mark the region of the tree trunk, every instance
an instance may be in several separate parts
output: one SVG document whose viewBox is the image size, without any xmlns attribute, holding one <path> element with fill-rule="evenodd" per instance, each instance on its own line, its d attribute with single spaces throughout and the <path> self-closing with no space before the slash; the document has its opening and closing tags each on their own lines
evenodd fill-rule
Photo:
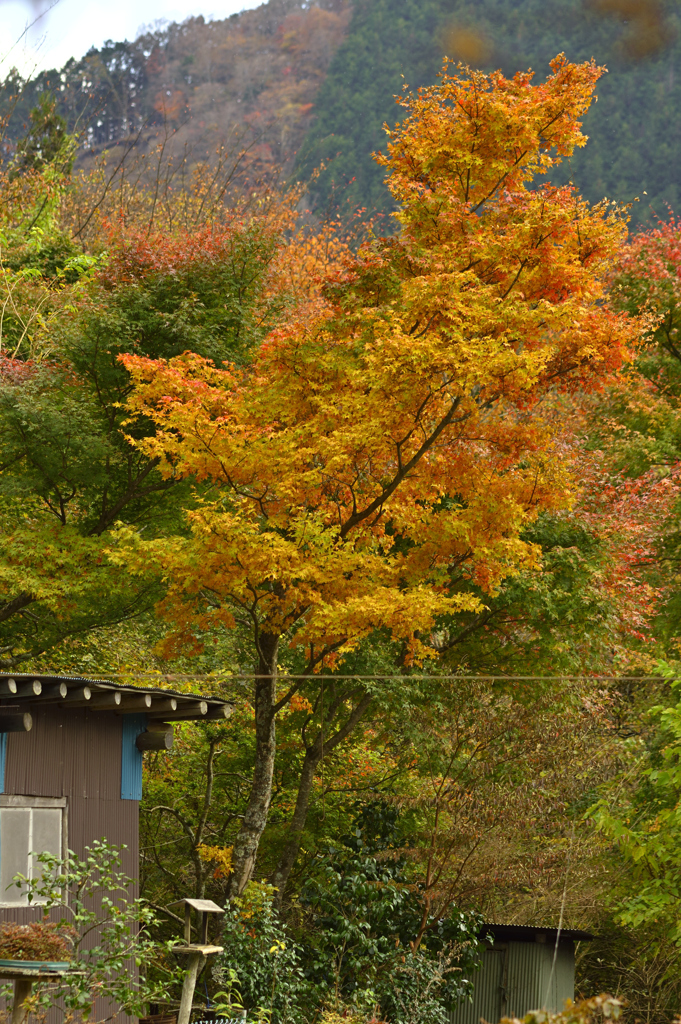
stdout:
<svg viewBox="0 0 681 1024">
<path fill-rule="evenodd" d="M 240 895 L 253 875 L 260 838 L 266 826 L 271 798 L 276 746 L 275 713 L 278 641 L 280 637 L 270 634 L 262 634 L 259 639 L 259 660 L 254 690 L 256 746 L 251 792 L 241 828 L 234 844 L 232 870 L 228 885 L 228 897 Z"/>
<path fill-rule="evenodd" d="M 306 821 L 315 773 L 322 756 L 322 736 L 321 730 L 312 746 L 307 748 L 302 768 L 294 813 L 288 828 L 287 841 L 270 883 L 278 889 L 276 904 L 280 905 L 289 876 L 297 858 Z"/>
<path fill-rule="evenodd" d="M 315 772 L 324 754 L 328 754 L 349 736 L 369 708 L 372 699 L 369 694 L 364 694 L 349 714 L 344 724 L 332 735 L 325 738 L 321 728 L 313 743 L 306 748 L 294 813 L 288 828 L 288 840 L 270 882 L 278 889 L 276 904 L 280 906 L 288 879 L 297 858 L 311 798 Z M 327 722 L 333 719 L 344 703 L 344 696 L 340 696 L 333 701 L 327 718 Z"/>
</svg>

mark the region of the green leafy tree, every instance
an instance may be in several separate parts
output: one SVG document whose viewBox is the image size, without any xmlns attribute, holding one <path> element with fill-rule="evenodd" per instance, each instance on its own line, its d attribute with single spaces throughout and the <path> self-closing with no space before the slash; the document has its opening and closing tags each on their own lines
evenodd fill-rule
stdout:
<svg viewBox="0 0 681 1024">
<path fill-rule="evenodd" d="M 282 309 L 282 301 L 264 296 L 270 266 L 278 251 L 278 235 L 255 221 L 216 233 L 116 244 L 105 257 L 81 257 L 65 264 L 77 277 L 71 285 L 59 273 L 54 283 L 44 282 L 54 313 L 14 345 L 11 357 L 0 358 L 0 512 L 4 527 L 0 536 L 0 663 L 9 668 L 56 646 L 66 638 L 149 611 L 161 593 L 153 577 L 135 582 L 110 565 L 104 556 L 105 536 L 118 521 L 133 523 L 153 534 L 161 529 L 180 529 L 179 506 L 191 503 L 191 485 L 160 477 L 156 459 L 144 456 L 129 444 L 127 436 L 142 437 L 150 424 L 125 425 L 124 404 L 130 388 L 128 373 L 117 359 L 122 352 L 136 351 L 166 358 L 191 348 L 220 362 L 227 357 L 243 362 Z M 26 294 L 18 310 L 13 336 L 17 335 L 33 294 Z"/>
<path fill-rule="evenodd" d="M 597 826 L 613 844 L 631 882 L 620 892 L 614 919 L 625 925 L 638 926 L 663 923 L 670 937 L 681 946 L 681 870 L 678 853 L 681 834 L 681 681 L 672 680 L 671 690 L 676 702 L 670 705 L 654 705 L 647 714 L 649 728 L 644 743 L 639 739 L 641 765 L 631 780 L 622 780 L 611 796 L 604 796 L 589 813 Z"/>
<path fill-rule="evenodd" d="M 400 852 L 409 829 L 401 827 L 395 807 L 375 802 L 360 810 L 352 824 L 352 829 L 313 863 L 299 895 L 303 916 L 304 958 L 317 1003 L 335 1006 L 349 1004 L 367 1012 L 378 1006 L 382 1019 L 408 1024 L 422 1014 L 432 1021 L 444 1024 L 450 1007 L 469 994 L 470 984 L 463 975 L 478 966 L 480 945 L 476 937 L 482 919 L 450 908 L 448 914 L 429 917 L 425 931 L 421 928 L 424 908 L 421 886 L 409 874 L 406 861 Z"/>
</svg>

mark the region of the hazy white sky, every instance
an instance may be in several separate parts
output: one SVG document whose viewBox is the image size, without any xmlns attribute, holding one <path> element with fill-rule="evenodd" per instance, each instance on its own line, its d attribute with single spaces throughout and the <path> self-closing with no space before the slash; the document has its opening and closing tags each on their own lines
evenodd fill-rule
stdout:
<svg viewBox="0 0 681 1024">
<path fill-rule="evenodd" d="M 241 10 L 258 6 L 263 0 L 151 0 L 43 0 L 0 0 L 0 78 L 4 77 L 12 66 L 16 66 L 25 74 L 36 68 L 61 67 L 70 56 L 81 57 L 92 45 L 99 46 L 106 40 L 135 39 L 140 28 L 161 19 L 180 21 L 190 16 L 202 14 L 207 20 L 222 18 Z M 24 32 L 37 15 L 41 15 L 33 26 Z"/>
</svg>

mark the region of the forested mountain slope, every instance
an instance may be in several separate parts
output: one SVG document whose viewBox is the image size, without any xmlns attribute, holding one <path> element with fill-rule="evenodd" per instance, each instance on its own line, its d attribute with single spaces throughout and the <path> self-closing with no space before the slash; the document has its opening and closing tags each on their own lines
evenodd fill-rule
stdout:
<svg viewBox="0 0 681 1024">
<path fill-rule="evenodd" d="M 26 83 L 14 73 L 5 83 L 5 103 L 13 109 L 6 136 L 11 143 L 19 138 L 40 92 L 52 89 L 70 126 L 83 132 L 82 161 L 125 138 L 138 138 L 140 148 L 155 134 L 169 135 L 168 152 L 200 160 L 238 137 L 250 146 L 249 158 L 308 177 L 323 160 L 327 165 L 310 192 L 317 206 L 339 203 L 389 210 L 381 170 L 370 157 L 384 143 L 383 123 L 400 115 L 393 98 L 406 82 L 411 88 L 434 81 L 444 55 L 511 73 L 531 66 L 543 79 L 550 59 L 563 50 L 571 60 L 595 59 L 608 67 L 585 125 L 591 141 L 564 170 L 592 202 L 607 196 L 625 202 L 641 196 L 633 214 L 634 223 L 677 204 L 681 182 L 681 88 L 675 68 L 681 61 L 681 42 L 675 13 L 656 0 L 442 0 L 355 0 L 271 0 L 258 8 L 218 22 L 195 18 L 144 34 L 132 43 L 112 43 Z"/>
<path fill-rule="evenodd" d="M 285 165 L 291 161 L 311 120 L 316 93 L 327 72 L 331 58 L 346 32 L 351 10 L 345 0 L 320 0 L 310 7 L 297 0 L 271 0 L 267 4 L 228 19 L 205 22 L 202 16 L 142 34 L 133 42 L 112 42 L 91 50 L 80 60 L 71 59 L 62 70 L 46 71 L 27 83 L 15 72 L 4 83 L 5 110 L 11 113 L 6 136 L 11 146 L 24 134 L 31 110 L 45 90 L 53 93 L 58 99 L 58 111 L 83 140 L 79 163 L 122 140 L 135 140 L 142 150 L 153 136 L 168 139 L 167 154 L 187 156 L 190 162 L 210 156 L 219 145 L 234 146 L 236 137 L 249 148 L 249 156 L 267 165 Z"/>
<path fill-rule="evenodd" d="M 337 157 L 317 185 L 319 199 L 327 197 L 334 182 L 355 202 L 385 207 L 381 168 L 370 161 L 370 151 L 384 145 L 383 121 L 394 122 L 399 114 L 393 98 L 405 81 L 412 88 L 434 80 L 445 55 L 487 68 L 500 67 L 508 74 L 532 67 L 540 80 L 548 73 L 548 62 L 561 51 L 575 62 L 594 58 L 609 69 L 597 88 L 598 101 L 588 114 L 584 126 L 591 139 L 587 147 L 576 154 L 564 176 L 572 176 L 583 194 L 594 202 L 606 196 L 623 202 L 642 197 L 633 214 L 634 221 L 649 217 L 651 204 L 659 214 L 666 214 L 665 201 L 676 206 L 681 184 L 681 83 L 675 70 L 681 63 L 681 48 L 675 15 L 652 0 L 602 0 L 599 7 L 576 0 L 357 0 L 348 35 L 337 51 L 317 100 L 315 122 L 306 138 L 300 157 L 300 170 L 307 171 L 324 158 Z"/>
</svg>

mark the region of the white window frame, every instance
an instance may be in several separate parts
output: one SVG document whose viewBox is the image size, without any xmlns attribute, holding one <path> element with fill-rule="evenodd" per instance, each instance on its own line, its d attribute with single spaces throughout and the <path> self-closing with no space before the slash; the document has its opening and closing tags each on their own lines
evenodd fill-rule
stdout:
<svg viewBox="0 0 681 1024">
<path fill-rule="evenodd" d="M 66 797 L 57 798 L 36 796 L 0 794 L 0 813 L 3 808 L 38 808 L 61 809 L 61 846 L 60 857 L 66 858 L 68 850 L 68 802 Z M 13 893 L 12 888 L 5 892 L 0 892 L 0 909 L 28 909 L 42 905 L 42 901 L 34 900 L 30 905 L 20 889 L 16 889 L 17 899 L 9 900 Z M 29 853 L 33 852 L 29 841 Z"/>
</svg>

